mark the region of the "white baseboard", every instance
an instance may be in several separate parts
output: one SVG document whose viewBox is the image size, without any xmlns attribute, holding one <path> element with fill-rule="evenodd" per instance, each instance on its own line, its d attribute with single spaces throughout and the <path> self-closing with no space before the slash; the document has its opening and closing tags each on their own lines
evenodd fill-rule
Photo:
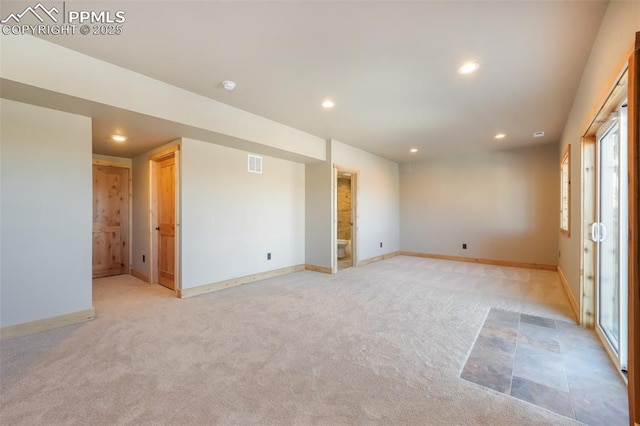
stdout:
<svg viewBox="0 0 640 426">
<path fill-rule="evenodd" d="M 306 265 L 298 265 L 294 266 L 278 269 L 232 279 L 185 289 L 180 289 L 176 291 L 179 298 L 186 298 L 217 291 L 236 286 L 258 281 L 274 277 L 304 270 Z"/>
<path fill-rule="evenodd" d="M 20 324 L 0 328 L 0 341 L 18 337 L 20 337 L 45 331 L 87 321 L 94 319 L 96 311 L 92 308 L 90 309 L 71 313 Z"/>
</svg>

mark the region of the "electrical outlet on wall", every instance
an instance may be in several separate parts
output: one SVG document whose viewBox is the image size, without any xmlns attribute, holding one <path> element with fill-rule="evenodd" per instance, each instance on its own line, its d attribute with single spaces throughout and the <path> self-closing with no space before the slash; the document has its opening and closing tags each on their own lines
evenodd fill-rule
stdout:
<svg viewBox="0 0 640 426">
<path fill-rule="evenodd" d="M 380 243 L 380 248 L 384 247 L 383 246 L 383 244 L 381 241 Z"/>
<path fill-rule="evenodd" d="M 463 243 L 462 246 L 463 249 L 467 249 L 467 243 Z"/>
<path fill-rule="evenodd" d="M 269 253 L 271 252 L 267 253 L 267 260 L 271 260 L 271 253 Z"/>
<path fill-rule="evenodd" d="M 144 254 L 142 256 L 142 262 L 145 263 L 146 262 L 146 258 Z"/>
</svg>

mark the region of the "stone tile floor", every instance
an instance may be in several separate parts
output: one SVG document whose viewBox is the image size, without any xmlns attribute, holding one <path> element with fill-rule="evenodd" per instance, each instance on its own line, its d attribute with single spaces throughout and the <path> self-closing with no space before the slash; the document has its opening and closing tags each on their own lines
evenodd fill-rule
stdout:
<svg viewBox="0 0 640 426">
<path fill-rule="evenodd" d="M 626 387 L 597 338 L 594 332 L 567 322 L 498 309 L 491 309 L 472 349 L 461 375 L 462 378 L 590 425 L 628 425 L 628 407 Z"/>
</svg>

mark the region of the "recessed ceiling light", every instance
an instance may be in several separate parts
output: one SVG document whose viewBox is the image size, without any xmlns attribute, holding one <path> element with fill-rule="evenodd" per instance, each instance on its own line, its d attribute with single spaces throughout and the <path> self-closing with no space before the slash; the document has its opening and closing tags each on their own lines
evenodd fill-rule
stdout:
<svg viewBox="0 0 640 426">
<path fill-rule="evenodd" d="M 534 139 L 535 138 L 543 137 L 545 133 L 544 131 L 536 131 L 533 135 Z"/>
<path fill-rule="evenodd" d="M 113 140 L 117 142 L 125 142 L 127 139 L 127 137 L 122 135 L 112 135 L 112 140 Z"/>
<path fill-rule="evenodd" d="M 416 148 L 412 148 L 411 150 L 410 148 L 410 153 L 414 153 L 418 152 L 418 149 Z"/>
<path fill-rule="evenodd" d="M 323 101 L 321 105 L 322 105 L 322 107 L 326 109 L 330 109 L 334 107 L 335 106 L 335 102 L 329 99 L 327 99 Z"/>
<path fill-rule="evenodd" d="M 461 66 L 457 71 L 461 74 L 469 74 L 473 73 L 479 69 L 479 63 L 475 62 L 467 62 Z"/>
<path fill-rule="evenodd" d="M 506 137 L 507 136 L 503 133 L 499 133 L 495 135 L 495 139 L 502 139 Z"/>
<path fill-rule="evenodd" d="M 236 83 L 234 81 L 228 80 L 226 80 L 222 82 L 223 88 L 229 91 L 235 90 L 233 89 L 236 87 Z"/>
</svg>

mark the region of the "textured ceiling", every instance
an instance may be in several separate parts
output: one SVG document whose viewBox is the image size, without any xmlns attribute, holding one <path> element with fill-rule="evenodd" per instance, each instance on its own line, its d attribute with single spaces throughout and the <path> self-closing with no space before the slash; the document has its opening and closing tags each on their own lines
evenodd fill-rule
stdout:
<svg viewBox="0 0 640 426">
<path fill-rule="evenodd" d="M 603 1 L 560 1 L 318 2 L 210 2 L 160 1 L 118 2 L 90 2 L 92 9 L 126 10 L 124 32 L 121 36 L 48 37 L 53 42 L 324 138 L 333 138 L 398 162 L 458 152 L 558 142 L 607 3 Z M 112 127 L 123 126 L 110 117 L 97 117 L 94 126 L 94 150 L 108 153 L 108 135 Z M 481 67 L 475 75 L 461 76 L 456 69 L 466 60 L 477 60 Z M 125 125 L 142 141 L 150 120 L 138 123 L 132 120 Z M 232 79 L 238 84 L 234 92 L 224 91 L 220 81 Z M 323 110 L 319 103 L 330 97 L 337 103 L 332 111 Z M 546 137 L 534 139 L 532 133 L 544 129 Z M 492 137 L 501 131 L 508 136 L 499 142 Z M 408 154 L 411 147 L 419 148 L 419 153 Z"/>
</svg>

